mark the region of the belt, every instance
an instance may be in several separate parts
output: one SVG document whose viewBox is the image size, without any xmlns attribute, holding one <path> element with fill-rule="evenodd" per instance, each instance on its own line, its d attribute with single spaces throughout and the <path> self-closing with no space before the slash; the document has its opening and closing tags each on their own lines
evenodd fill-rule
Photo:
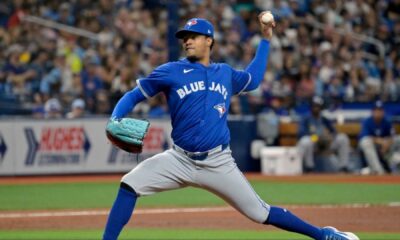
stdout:
<svg viewBox="0 0 400 240">
<path fill-rule="evenodd" d="M 222 144 L 208 151 L 202 152 L 190 152 L 183 149 L 176 145 L 173 145 L 173 149 L 185 155 L 193 160 L 197 160 L 200 161 L 204 160 L 210 155 L 215 153 L 220 152 L 226 149 L 229 145 L 230 144 Z"/>
</svg>

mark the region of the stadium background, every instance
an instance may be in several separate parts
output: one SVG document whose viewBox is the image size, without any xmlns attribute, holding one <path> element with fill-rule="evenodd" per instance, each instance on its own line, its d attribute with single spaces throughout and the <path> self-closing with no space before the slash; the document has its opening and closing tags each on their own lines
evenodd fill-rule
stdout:
<svg viewBox="0 0 400 240">
<path fill-rule="evenodd" d="M 250 62 L 259 39 L 257 16 L 261 10 L 268 9 L 274 13 L 277 24 L 272 41 L 268 69 L 261 87 L 253 92 L 233 98 L 230 119 L 236 160 L 243 171 L 257 171 L 261 166 L 250 155 L 250 141 L 261 137 L 256 122 L 278 104 L 282 108 L 276 115 L 278 132 L 276 145 L 294 145 L 296 140 L 295 130 L 298 119 L 309 110 L 309 99 L 315 95 L 322 96 L 326 103 L 326 114 L 352 136 L 352 145 L 356 146 L 360 120 L 368 116 L 374 99 L 384 100 L 386 113 L 395 122 L 399 122 L 400 108 L 400 52 L 399 48 L 400 28 L 399 14 L 400 4 L 398 0 L 362 1 L 260 1 L 153 0 L 99 1 L 79 0 L 73 1 L 7 0 L 0 2 L 0 172 L 9 169 L 8 176 L 0 178 L 0 239 L 98 239 L 122 172 L 132 167 L 141 159 L 131 155 L 121 155 L 107 143 L 101 131 L 113 106 L 123 93 L 134 87 L 136 79 L 148 75 L 155 66 L 170 60 L 176 60 L 181 56 L 179 42 L 173 37 L 174 33 L 189 17 L 203 17 L 209 19 L 216 28 L 216 44 L 213 51 L 213 60 L 226 62 L 237 68 L 243 68 Z M 263 177 L 251 175 L 251 182 L 267 202 L 292 207 L 294 211 L 318 224 L 331 224 L 360 233 L 363 239 L 400 239 L 400 207 L 400 181 L 397 176 L 374 176 L 340 175 L 284 177 Z M 188 189 L 145 199 L 140 207 L 144 212 L 133 219 L 125 237 L 131 239 L 300 239 L 300 236 L 274 232 L 270 227 L 266 233 L 235 213 L 220 201 L 204 192 Z M 137 107 L 133 115 L 157 120 L 146 153 L 150 155 L 165 148 L 168 144 L 165 116 L 168 112 L 164 96 L 160 95 Z M 78 131 L 84 141 L 76 148 L 54 150 L 57 141 L 50 141 L 44 137 L 59 132 L 64 133 Z M 85 159 L 96 150 L 96 144 L 107 147 L 106 158 L 118 155 L 117 166 L 107 160 Z M 119 172 L 99 179 L 95 176 L 47 176 L 56 173 L 66 175 L 81 172 Z M 73 108 L 84 108 L 83 118 L 68 120 L 76 117 Z M 36 158 L 28 158 L 34 153 L 44 161 L 39 165 Z M 11 176 L 25 174 L 40 174 L 34 177 Z M 75 160 L 66 163 L 66 155 Z M 44 160 L 53 159 L 47 167 Z M 226 221 L 226 214 L 233 220 Z M 91 136 L 97 130 L 99 135 Z"/>
<path fill-rule="evenodd" d="M 213 52 L 213 60 L 226 62 L 239 69 L 244 68 L 252 58 L 255 47 L 260 39 L 257 16 L 261 9 L 270 9 L 276 17 L 277 25 L 272 42 L 268 69 L 260 89 L 235 100 L 230 113 L 236 115 L 255 114 L 268 109 L 272 96 L 280 96 L 285 98 L 284 104 L 290 114 L 303 113 L 307 107 L 307 100 L 314 95 L 324 96 L 330 109 L 345 108 L 363 109 L 368 108 L 366 104 L 377 98 L 390 102 L 397 102 L 400 94 L 399 81 L 400 71 L 399 42 L 400 30 L 398 2 L 394 1 L 183 1 L 61 1 L 30 0 L 26 1 L 1 1 L 1 72 L 2 114 L 35 113 L 35 117 L 43 117 L 43 105 L 48 98 L 54 97 L 60 100 L 63 114 L 68 112 L 74 98 L 84 98 L 88 114 L 108 114 L 116 100 L 125 92 L 135 86 L 135 79 L 148 75 L 155 66 L 180 57 L 180 48 L 178 40 L 174 38 L 174 31 L 192 16 L 208 18 L 216 27 L 215 39 L 217 43 Z M 160 97 L 135 111 L 142 114 L 160 115 L 165 108 L 165 100 Z M 26 16 L 32 16 L 79 28 L 80 32 L 72 30 L 73 34 L 46 27 L 43 22 Z M 389 109 L 392 114 L 399 114 L 399 110 L 393 107 Z"/>
</svg>

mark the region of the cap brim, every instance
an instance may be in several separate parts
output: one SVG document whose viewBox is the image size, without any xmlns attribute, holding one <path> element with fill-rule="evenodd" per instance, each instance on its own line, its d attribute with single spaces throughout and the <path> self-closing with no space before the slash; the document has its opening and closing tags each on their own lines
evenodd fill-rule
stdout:
<svg viewBox="0 0 400 240">
<path fill-rule="evenodd" d="M 191 33 L 193 31 L 181 30 L 179 32 L 178 30 L 175 34 L 175 37 L 179 39 L 182 39 L 187 33 Z"/>
<path fill-rule="evenodd" d="M 175 35 L 176 38 L 180 39 L 184 38 L 185 35 L 189 33 L 195 33 L 201 35 L 207 36 L 208 37 L 212 37 L 203 33 L 191 30 L 180 30 L 176 32 Z"/>
</svg>

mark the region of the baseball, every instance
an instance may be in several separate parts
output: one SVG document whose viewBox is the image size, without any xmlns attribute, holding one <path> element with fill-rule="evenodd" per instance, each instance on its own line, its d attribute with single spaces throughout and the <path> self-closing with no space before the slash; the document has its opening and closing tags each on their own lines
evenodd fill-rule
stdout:
<svg viewBox="0 0 400 240">
<path fill-rule="evenodd" d="M 262 15 L 261 19 L 262 23 L 267 25 L 272 23 L 274 21 L 274 17 L 273 16 L 270 12 L 266 12 L 266 13 Z"/>
</svg>

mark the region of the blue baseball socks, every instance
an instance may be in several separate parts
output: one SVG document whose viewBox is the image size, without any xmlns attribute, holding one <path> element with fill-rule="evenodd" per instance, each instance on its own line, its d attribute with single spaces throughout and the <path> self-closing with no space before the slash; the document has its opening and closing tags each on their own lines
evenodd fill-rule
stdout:
<svg viewBox="0 0 400 240">
<path fill-rule="evenodd" d="M 264 224 L 272 225 L 285 230 L 302 234 L 311 237 L 315 239 L 322 239 L 322 229 L 318 227 L 313 226 L 297 217 L 287 210 L 282 208 L 278 207 L 271 206 L 269 215 L 267 219 Z"/>
<path fill-rule="evenodd" d="M 116 240 L 125 225 L 129 220 L 131 216 L 137 200 L 137 195 L 133 189 L 128 185 L 122 182 L 117 196 L 109 215 L 105 230 L 103 236 L 103 240 Z M 264 224 L 269 224 L 288 231 L 295 232 L 311 237 L 315 239 L 320 239 L 322 236 L 322 232 L 321 228 L 316 227 L 302 220 L 287 210 L 282 208 L 271 206 L 269 215 Z"/>
<path fill-rule="evenodd" d="M 128 185 L 122 182 L 117 196 L 109 215 L 108 219 L 103 236 L 103 240 L 116 240 L 118 237 L 122 229 L 129 220 L 131 216 L 136 203 L 137 195 L 133 189 Z"/>
</svg>

